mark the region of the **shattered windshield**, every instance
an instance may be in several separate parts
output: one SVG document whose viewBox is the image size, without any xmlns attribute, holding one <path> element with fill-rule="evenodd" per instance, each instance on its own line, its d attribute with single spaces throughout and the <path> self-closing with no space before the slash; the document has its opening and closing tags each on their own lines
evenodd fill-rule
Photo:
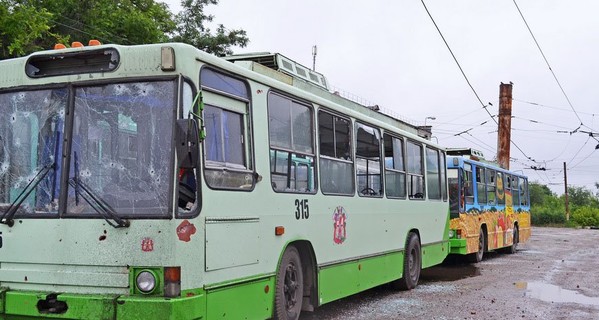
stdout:
<svg viewBox="0 0 599 320">
<path fill-rule="evenodd" d="M 169 211 L 169 188 L 171 182 L 169 178 L 171 154 L 172 129 L 175 100 L 175 83 L 171 81 L 157 82 L 125 83 L 77 88 L 75 92 L 75 104 L 69 178 L 69 189 L 67 205 L 67 214 L 79 215 L 84 214 L 98 214 L 89 202 L 81 200 L 81 193 L 78 186 L 84 186 L 100 201 L 105 203 L 120 216 L 145 215 L 166 215 Z"/>
<path fill-rule="evenodd" d="M 65 114 L 67 91 L 63 89 L 54 89 L 0 94 L 0 212 L 4 213 L 19 198 L 24 196 L 29 188 L 33 189 L 18 208 L 17 213 L 22 214 L 32 213 L 43 214 L 57 214 L 58 204 L 60 161 L 57 161 L 62 153 L 62 137 L 64 132 Z M 41 180 L 37 181 L 38 176 Z"/>
<path fill-rule="evenodd" d="M 19 217 L 100 216 L 107 211 L 122 217 L 167 216 L 170 211 L 169 197 L 172 187 L 172 132 L 176 98 L 176 82 L 167 81 L 135 82 L 53 89 L 0 93 L 0 217 L 10 219 L 13 215 Z M 65 162 L 62 157 L 65 134 L 70 144 L 64 143 L 64 148 L 70 148 Z M 68 106 L 69 96 L 74 94 L 74 106 Z M 70 115 L 66 110 L 75 110 Z M 97 210 L 100 204 L 103 210 Z"/>
</svg>

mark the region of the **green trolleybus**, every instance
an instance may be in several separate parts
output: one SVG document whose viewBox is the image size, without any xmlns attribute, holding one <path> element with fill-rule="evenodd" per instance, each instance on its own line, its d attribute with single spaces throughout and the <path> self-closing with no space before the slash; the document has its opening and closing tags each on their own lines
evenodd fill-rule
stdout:
<svg viewBox="0 0 599 320">
<path fill-rule="evenodd" d="M 450 203 L 450 234 L 451 254 L 466 255 L 471 262 L 480 262 L 487 251 L 499 250 L 509 253 L 515 253 L 519 243 L 527 241 L 531 234 L 531 219 L 527 177 L 522 174 L 500 168 L 497 164 L 486 161 L 480 157 L 482 153 L 469 149 L 449 149 L 448 168 Z"/>
<path fill-rule="evenodd" d="M 442 262 L 449 251 L 449 207 L 444 149 L 421 137 L 417 128 L 332 93 L 325 77 L 279 54 L 242 55 L 221 59 L 180 43 L 128 46 L 92 44 L 40 52 L 21 58 L 0 61 L 0 318 L 131 319 L 297 319 L 301 311 L 311 311 L 323 304 L 390 281 L 399 288 L 410 289 L 416 286 L 422 269 Z"/>
</svg>

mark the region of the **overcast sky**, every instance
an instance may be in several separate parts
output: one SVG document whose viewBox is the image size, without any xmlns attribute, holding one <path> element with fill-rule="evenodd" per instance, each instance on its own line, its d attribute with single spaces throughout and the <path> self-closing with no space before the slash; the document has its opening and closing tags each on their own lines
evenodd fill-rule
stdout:
<svg viewBox="0 0 599 320">
<path fill-rule="evenodd" d="M 555 192 L 563 194 L 563 161 L 568 164 L 568 182 L 570 186 L 584 186 L 596 192 L 594 183 L 599 181 L 599 142 L 583 132 L 574 132 L 583 122 L 582 131 L 599 133 L 599 92 L 597 88 L 599 71 L 599 0 L 517 0 L 518 5 L 577 114 L 572 109 L 535 44 L 512 0 L 481 1 L 477 0 L 425 0 L 425 3 L 474 88 L 484 103 L 493 103 L 487 108 L 492 115 L 498 114 L 499 83 L 513 82 L 512 140 L 525 154 L 511 144 L 511 170 L 523 170 L 531 180 L 550 185 Z M 487 159 L 495 158 L 498 128 L 469 87 L 420 1 L 416 0 L 355 1 L 341 0 L 264 0 L 246 1 L 220 0 L 218 6 L 209 6 L 207 12 L 215 16 L 214 21 L 230 29 L 240 28 L 247 31 L 250 42 L 246 48 L 234 48 L 235 53 L 265 51 L 278 52 L 308 67 L 312 67 L 312 47 L 317 44 L 316 70 L 324 74 L 336 89 L 359 97 L 393 112 L 417 125 L 423 125 L 427 117 L 426 123 L 433 126 L 433 134 L 444 147 L 472 147 L 482 151 Z M 176 13 L 180 8 L 177 0 L 166 1 Z M 530 170 L 532 166 L 547 169 L 543 171 Z M 469 129 L 468 133 L 455 135 Z"/>
</svg>

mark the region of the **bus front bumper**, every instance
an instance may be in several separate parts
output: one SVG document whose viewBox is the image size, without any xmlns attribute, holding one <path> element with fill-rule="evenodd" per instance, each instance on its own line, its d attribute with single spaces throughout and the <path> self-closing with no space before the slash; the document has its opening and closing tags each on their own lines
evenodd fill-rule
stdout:
<svg viewBox="0 0 599 320">
<path fill-rule="evenodd" d="M 453 238 L 449 240 L 450 242 L 450 254 L 457 254 L 464 255 L 468 254 L 467 245 L 467 239 L 463 238 Z"/>
<path fill-rule="evenodd" d="M 201 319 L 205 319 L 206 301 L 206 295 L 202 292 L 185 292 L 182 297 L 176 298 L 132 296 L 104 295 L 69 294 L 65 293 L 59 294 L 25 291 L 12 291 L 5 288 L 0 288 L 0 319 L 79 319 Z"/>
</svg>

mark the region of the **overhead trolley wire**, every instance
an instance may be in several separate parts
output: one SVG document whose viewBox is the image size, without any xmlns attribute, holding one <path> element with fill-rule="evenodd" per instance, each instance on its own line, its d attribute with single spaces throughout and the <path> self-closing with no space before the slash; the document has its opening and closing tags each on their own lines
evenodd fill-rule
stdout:
<svg viewBox="0 0 599 320">
<path fill-rule="evenodd" d="M 555 73 L 552 68 L 548 60 L 538 42 L 530 27 L 525 18 L 516 1 L 517 0 L 513 0 L 513 2 L 532 38 L 543 58 L 552 75 L 561 91 L 570 107 L 579 121 L 580 121 L 580 125 L 588 128 L 592 130 L 593 129 L 585 125 L 578 113 L 574 107 L 570 99 L 566 93 L 563 87 Z M 599 140 L 595 139 L 596 140 L 599 142 Z"/>
<path fill-rule="evenodd" d="M 431 20 L 442 39 L 449 51 L 460 71 L 469 86 L 479 102 L 483 108 L 493 120 L 497 124 L 499 123 L 495 118 L 489 111 L 487 107 L 493 104 L 487 103 L 489 104 L 485 105 L 480 97 L 469 80 L 460 64 L 448 43 L 442 33 L 440 29 L 432 16 L 425 3 L 424 0 L 420 0 L 424 8 Z M 527 159 L 531 161 L 536 162 L 533 158 L 527 155 L 514 141 L 510 139 L 510 141 Z"/>
</svg>

